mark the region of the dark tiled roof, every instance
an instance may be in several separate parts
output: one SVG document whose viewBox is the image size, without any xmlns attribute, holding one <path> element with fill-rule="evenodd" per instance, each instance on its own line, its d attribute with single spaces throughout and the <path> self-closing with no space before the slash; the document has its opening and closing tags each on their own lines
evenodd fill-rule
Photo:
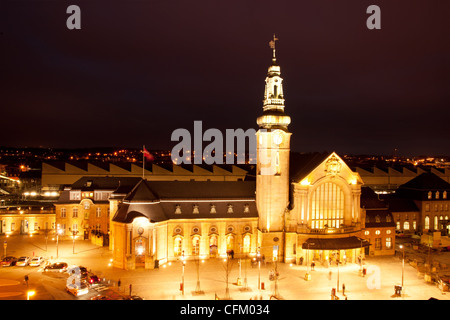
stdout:
<svg viewBox="0 0 450 320">
<path fill-rule="evenodd" d="M 450 184 L 435 174 L 433 173 L 422 173 L 422 174 L 402 185 L 398 188 L 409 189 L 413 189 L 426 191 L 443 190 L 450 190 Z"/>
<path fill-rule="evenodd" d="M 228 181 L 224 182 L 210 181 L 150 181 L 142 180 L 136 186 L 125 198 L 123 203 L 119 205 L 118 210 L 114 216 L 113 221 L 128 223 L 132 221 L 135 217 L 142 216 L 148 218 L 151 222 L 156 222 L 173 219 L 229 218 L 258 217 L 255 200 L 255 195 L 256 185 L 254 181 Z M 213 205 L 215 209 L 215 213 L 210 213 Z M 230 204 L 232 207 L 232 213 L 228 211 Z"/>
<path fill-rule="evenodd" d="M 369 187 L 362 187 L 361 190 L 360 206 L 363 208 L 370 209 L 385 208 L 389 207 L 387 203 L 379 199 L 377 194 Z"/>
<path fill-rule="evenodd" d="M 94 177 L 86 176 L 81 178 L 72 184 L 71 187 L 72 190 L 116 190 L 119 186 L 123 185 L 134 186 L 142 179 L 137 177 Z"/>
<path fill-rule="evenodd" d="M 385 199 L 389 206 L 389 210 L 392 212 L 418 212 L 419 210 L 413 200 L 404 198 L 394 197 L 390 197 Z"/>
<path fill-rule="evenodd" d="M 438 176 L 433 173 L 422 173 L 422 174 L 402 185 L 396 190 L 396 196 L 403 198 L 407 198 L 417 200 L 440 200 L 435 198 L 435 194 L 434 193 L 432 199 L 428 199 L 428 192 L 433 191 L 431 192 L 439 191 L 442 195 L 443 190 L 450 194 L 450 184 Z"/>
</svg>

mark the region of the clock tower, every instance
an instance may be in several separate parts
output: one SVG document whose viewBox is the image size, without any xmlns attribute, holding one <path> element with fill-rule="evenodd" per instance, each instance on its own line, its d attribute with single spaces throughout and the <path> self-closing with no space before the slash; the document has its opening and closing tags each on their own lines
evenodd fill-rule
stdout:
<svg viewBox="0 0 450 320">
<path fill-rule="evenodd" d="M 289 199 L 289 175 L 290 133 L 287 129 L 291 118 L 284 113 L 285 104 L 280 67 L 276 60 L 275 43 L 277 39 L 274 34 L 273 40 L 269 43 L 273 51 L 272 63 L 268 70 L 265 82 L 265 90 L 263 104 L 263 114 L 256 119 L 259 129 L 256 134 L 257 144 L 257 170 L 256 193 L 256 202 L 259 216 L 258 227 L 258 246 L 261 253 L 267 258 L 276 257 L 281 258 L 284 254 L 284 244 L 285 214 L 288 209 Z"/>
</svg>

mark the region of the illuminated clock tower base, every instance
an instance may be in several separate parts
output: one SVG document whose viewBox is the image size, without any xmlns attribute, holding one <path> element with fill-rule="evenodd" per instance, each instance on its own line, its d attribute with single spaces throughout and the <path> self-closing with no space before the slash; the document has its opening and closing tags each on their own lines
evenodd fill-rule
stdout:
<svg viewBox="0 0 450 320">
<path fill-rule="evenodd" d="M 266 262 L 272 262 L 276 259 L 280 262 L 284 262 L 284 231 L 272 232 L 263 232 L 260 230 L 258 230 L 258 247 L 257 249 L 261 255 L 264 255 Z"/>
</svg>

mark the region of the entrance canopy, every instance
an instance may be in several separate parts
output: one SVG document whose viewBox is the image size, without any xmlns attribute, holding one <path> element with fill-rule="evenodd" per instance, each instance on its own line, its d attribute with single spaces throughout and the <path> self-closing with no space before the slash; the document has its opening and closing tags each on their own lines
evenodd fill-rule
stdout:
<svg viewBox="0 0 450 320">
<path fill-rule="evenodd" d="M 308 238 L 302 245 L 302 249 L 317 250 L 341 250 L 352 249 L 370 246 L 369 242 L 363 239 L 359 238 L 355 236 L 339 238 Z"/>
</svg>

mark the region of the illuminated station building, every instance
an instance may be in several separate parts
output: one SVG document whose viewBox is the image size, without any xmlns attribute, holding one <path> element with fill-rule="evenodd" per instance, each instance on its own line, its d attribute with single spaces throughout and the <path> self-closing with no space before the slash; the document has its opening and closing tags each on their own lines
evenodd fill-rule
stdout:
<svg viewBox="0 0 450 320">
<path fill-rule="evenodd" d="M 259 129 L 256 134 L 257 152 L 256 179 L 249 181 L 154 181 L 142 180 L 127 194 L 118 201 L 117 210 L 111 217 L 111 246 L 115 268 L 132 269 L 140 267 L 150 268 L 183 258 L 187 259 L 220 257 L 232 251 L 235 257 L 263 255 L 267 261 L 276 260 L 288 263 L 304 263 L 314 261 L 321 264 L 341 262 L 356 263 L 366 254 L 394 254 L 395 240 L 395 224 L 389 211 L 384 206 L 362 206 L 360 202 L 363 181 L 358 173 L 351 170 L 337 154 L 298 154 L 290 152 L 290 133 L 288 129 L 291 119 L 285 112 L 285 102 L 280 67 L 277 63 L 273 42 L 273 55 L 266 79 L 262 115 L 256 119 Z M 366 227 L 365 218 L 371 219 Z"/>
</svg>

